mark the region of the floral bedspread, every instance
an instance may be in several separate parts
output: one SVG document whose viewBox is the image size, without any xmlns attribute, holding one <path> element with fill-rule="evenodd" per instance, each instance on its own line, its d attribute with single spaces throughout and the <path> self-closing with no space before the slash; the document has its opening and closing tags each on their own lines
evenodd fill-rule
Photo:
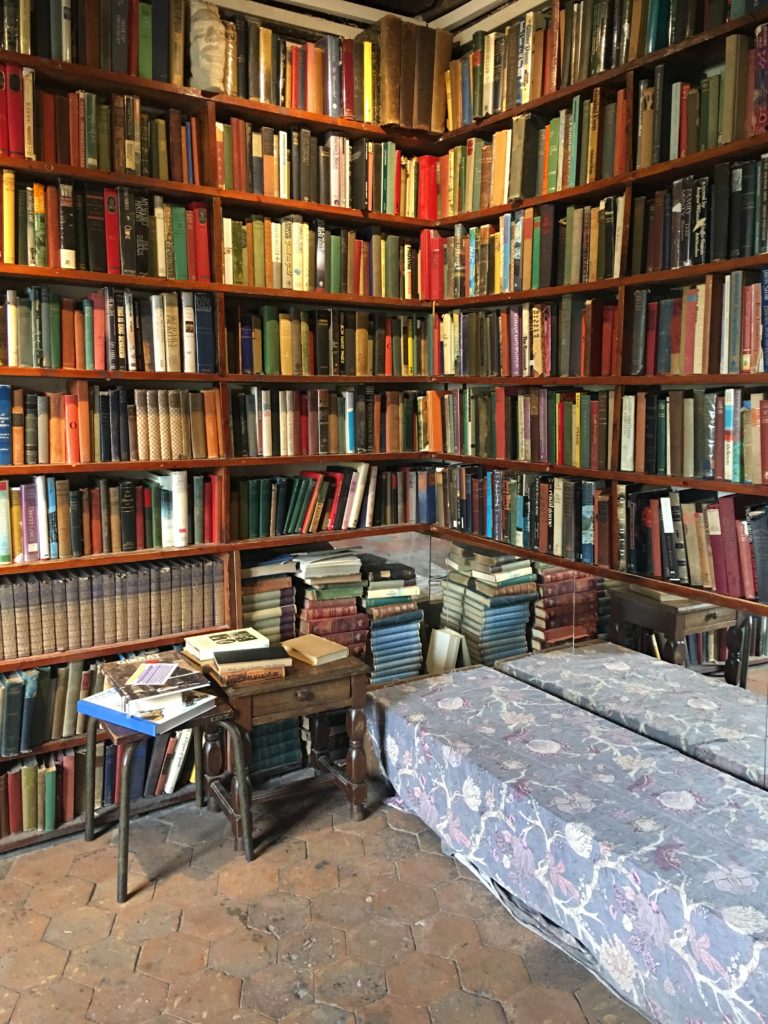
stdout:
<svg viewBox="0 0 768 1024">
<path fill-rule="evenodd" d="M 563 948 L 579 948 L 582 959 L 628 1002 L 658 1024 L 765 1024 L 768 1020 L 768 793 L 490 668 L 480 666 L 371 692 L 368 704 L 369 729 L 387 775 L 404 805 L 434 829 L 448 846 L 505 889 L 534 916 L 541 915 L 563 932 Z"/>
<path fill-rule="evenodd" d="M 765 698 L 680 666 L 673 665 L 611 643 L 596 643 L 574 648 L 562 648 L 496 663 L 496 668 L 592 712 L 682 751 L 697 759 L 760 786 L 766 786 L 766 751 L 768 747 L 768 702 Z"/>
</svg>

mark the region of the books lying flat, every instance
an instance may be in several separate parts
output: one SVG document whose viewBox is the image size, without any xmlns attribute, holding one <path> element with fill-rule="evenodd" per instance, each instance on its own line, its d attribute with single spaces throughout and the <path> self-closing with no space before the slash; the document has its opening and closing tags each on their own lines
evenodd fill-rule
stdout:
<svg viewBox="0 0 768 1024">
<path fill-rule="evenodd" d="M 128 714 L 122 710 L 122 698 L 116 689 L 108 689 L 88 697 L 80 699 L 77 704 L 77 712 L 91 717 L 95 717 L 106 724 L 123 728 L 150 736 L 156 736 L 169 731 L 201 714 L 210 710 L 216 705 L 215 695 L 194 690 L 179 694 L 176 702 L 153 711 L 149 711 L 138 714 Z"/>
<path fill-rule="evenodd" d="M 175 655 L 175 660 L 137 659 L 109 662 L 103 665 L 104 677 L 121 699 L 121 707 L 124 712 L 131 715 L 164 707 L 176 706 L 181 695 L 187 692 L 206 688 L 208 684 L 204 676 L 183 663 Z"/>
<path fill-rule="evenodd" d="M 202 664 L 212 661 L 215 653 L 224 651 L 231 652 L 237 652 L 243 654 L 242 661 L 250 653 L 269 646 L 269 641 L 264 635 L 255 629 L 248 627 L 238 629 L 204 634 L 188 637 L 185 642 L 185 652 Z"/>
<path fill-rule="evenodd" d="M 345 658 L 349 656 L 349 650 L 342 645 L 321 636 L 307 634 L 302 636 L 283 641 L 282 646 L 293 658 L 311 665 L 320 665 Z"/>
</svg>

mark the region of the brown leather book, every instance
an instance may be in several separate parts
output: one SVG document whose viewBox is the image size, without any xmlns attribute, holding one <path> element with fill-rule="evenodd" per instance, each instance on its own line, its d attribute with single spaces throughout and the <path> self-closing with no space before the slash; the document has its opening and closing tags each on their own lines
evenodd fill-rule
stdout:
<svg viewBox="0 0 768 1024">
<path fill-rule="evenodd" d="M 451 33 L 444 30 L 432 30 L 435 38 L 433 77 L 431 100 L 431 131 L 440 133 L 445 131 L 447 112 L 446 81 L 446 73 L 449 69 L 453 42 Z"/>
<path fill-rule="evenodd" d="M 401 25 L 400 60 L 399 117 L 399 125 L 409 128 L 413 127 L 413 120 L 416 74 L 416 59 L 418 27 L 414 22 L 403 21 Z"/>
<path fill-rule="evenodd" d="M 418 25 L 416 35 L 415 75 L 412 122 L 411 126 L 415 129 L 427 131 L 431 130 L 432 116 L 432 97 L 434 81 L 435 55 L 435 32 L 427 26 Z"/>
<path fill-rule="evenodd" d="M 55 484 L 58 539 L 60 558 L 67 558 L 72 556 L 71 527 L 69 509 L 69 481 L 57 479 Z"/>
<path fill-rule="evenodd" d="M 192 457 L 197 460 L 207 457 L 205 419 L 202 393 L 194 391 L 189 394 L 190 419 L 191 425 L 191 435 Z"/>
<path fill-rule="evenodd" d="M 216 421 L 216 400 L 217 394 L 214 389 L 206 389 L 202 394 L 202 399 L 204 415 L 205 447 L 205 455 L 202 457 L 213 458 L 219 457 L 218 437 L 218 433 Z"/>
<path fill-rule="evenodd" d="M 382 124 L 398 124 L 400 120 L 400 97 L 402 76 L 401 61 L 401 41 L 402 29 L 405 24 L 401 19 L 393 15 L 385 15 L 378 24 L 380 55 L 379 59 L 380 75 L 380 119 Z"/>
<path fill-rule="evenodd" d="M 74 300 L 64 297 L 61 303 L 61 355 L 63 368 L 74 368 L 78 367 L 76 352 Z"/>
</svg>

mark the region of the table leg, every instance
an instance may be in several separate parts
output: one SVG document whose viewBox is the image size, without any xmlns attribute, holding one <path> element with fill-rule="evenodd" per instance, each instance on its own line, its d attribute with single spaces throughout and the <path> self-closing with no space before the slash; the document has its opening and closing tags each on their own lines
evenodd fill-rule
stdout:
<svg viewBox="0 0 768 1024">
<path fill-rule="evenodd" d="M 209 810 L 217 812 L 221 809 L 217 800 L 211 791 L 210 783 L 224 775 L 224 755 L 222 745 L 222 735 L 219 721 L 205 726 L 205 739 L 203 755 L 205 780 L 209 797 L 207 803 Z"/>
<path fill-rule="evenodd" d="M 129 840 L 131 766 L 134 752 L 140 740 L 124 743 L 122 752 L 119 803 L 118 848 L 117 900 L 120 904 L 127 900 L 127 883 Z"/>
<path fill-rule="evenodd" d="M 365 803 L 367 792 L 367 775 L 366 756 L 364 746 L 364 739 L 367 727 L 365 714 L 361 708 L 350 708 L 347 712 L 347 729 L 349 744 L 346 760 L 347 766 L 347 772 L 351 786 L 351 804 L 350 809 L 353 820 L 362 820 L 365 815 Z"/>
<path fill-rule="evenodd" d="M 202 727 L 200 724 L 193 726 L 193 745 L 194 759 L 195 781 L 196 803 L 197 807 L 202 808 L 204 804 L 204 776 L 203 753 Z"/>
<path fill-rule="evenodd" d="M 95 780 L 97 719 L 93 717 L 88 717 L 86 729 L 87 740 L 86 749 L 85 809 L 84 836 L 85 842 L 94 840 L 95 810 Z"/>
<path fill-rule="evenodd" d="M 686 661 L 686 646 L 684 640 L 674 640 L 666 639 L 662 649 L 662 658 L 665 662 L 684 666 Z"/>
<path fill-rule="evenodd" d="M 244 752 L 242 731 L 234 723 L 222 720 L 221 725 L 229 735 L 234 761 L 234 773 L 237 784 L 237 790 L 245 859 L 251 862 L 254 857 L 251 789 Z"/>
</svg>

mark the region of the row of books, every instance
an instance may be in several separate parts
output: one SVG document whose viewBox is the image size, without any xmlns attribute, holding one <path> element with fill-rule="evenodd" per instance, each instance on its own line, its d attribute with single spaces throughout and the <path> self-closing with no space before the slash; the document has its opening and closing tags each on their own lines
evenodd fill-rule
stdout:
<svg viewBox="0 0 768 1024">
<path fill-rule="evenodd" d="M 353 229 L 330 230 L 323 221 L 309 222 L 294 214 L 276 221 L 260 215 L 254 215 L 243 220 L 223 217 L 223 283 L 299 291 L 318 290 L 367 296 L 382 296 L 406 299 L 418 298 L 418 246 L 409 239 L 372 229 L 369 238 L 358 237 Z"/>
<path fill-rule="evenodd" d="M 422 188 L 425 164 L 435 158 L 403 155 L 393 142 L 374 142 L 365 139 L 351 140 L 333 131 L 321 139 L 305 128 L 278 131 L 268 126 L 255 127 L 250 122 L 232 116 L 230 123 L 216 122 L 216 171 L 218 188 L 250 192 L 259 196 L 292 199 L 373 212 L 413 217 L 434 217 L 428 187 Z"/>
<path fill-rule="evenodd" d="M 14 170 L 2 171 L 2 262 L 7 264 L 84 270 L 101 273 L 162 277 L 171 279 L 211 281 L 208 205 L 195 201 L 185 205 L 168 203 L 161 197 L 127 187 L 104 188 L 61 182 L 57 185 L 16 179 Z"/>
<path fill-rule="evenodd" d="M 768 406 L 763 392 L 749 392 L 739 388 L 726 388 L 719 392 L 696 390 L 692 392 L 676 390 L 666 394 L 640 391 L 622 396 L 622 421 L 620 459 L 620 470 L 703 479 L 715 479 L 762 484 L 768 482 Z"/>
<path fill-rule="evenodd" d="M 419 297 L 429 299 L 449 299 L 532 289 L 611 278 L 619 275 L 624 229 L 624 196 L 604 198 L 593 207 L 568 206 L 560 218 L 550 203 L 502 215 L 497 228 L 490 224 L 468 227 L 456 224 L 452 236 L 447 237 L 432 229 L 422 230 L 418 255 L 419 267 Z"/>
<path fill-rule="evenodd" d="M 190 544 L 218 543 L 221 538 L 220 477 L 194 474 L 189 478 L 186 471 L 171 471 L 141 480 L 100 479 L 88 486 L 79 486 L 64 478 L 36 476 L 29 482 L 14 486 L 8 480 L 0 480 L 0 563 L 21 563 L 155 548 L 182 548 Z"/>
<path fill-rule="evenodd" d="M 360 603 L 369 619 L 369 643 L 366 658 L 372 667 L 371 682 L 377 684 L 406 679 L 420 672 L 423 658 L 421 627 L 424 614 L 417 604 L 419 589 L 415 571 L 412 566 L 367 553 L 361 553 L 364 590 Z"/>
<path fill-rule="evenodd" d="M 219 392 L 213 388 L 197 391 L 182 389 L 129 389 L 121 385 L 106 389 L 83 381 L 72 381 L 67 391 L 35 392 L 0 384 L 0 465 L 49 465 L 124 461 L 223 457 L 224 451 Z"/>
<path fill-rule="evenodd" d="M 137 96 L 114 93 L 107 99 L 86 90 L 61 92 L 35 87 L 34 70 L 8 64 L 0 69 L 0 108 L 0 153 L 75 167 L 137 175 L 187 183 L 201 183 L 199 119 L 175 109 L 160 110 L 149 107 Z M 2 118 L 4 103 L 6 118 Z"/>
<path fill-rule="evenodd" d="M 254 561 L 254 556 L 243 551 L 241 563 L 241 587 L 243 624 L 258 629 L 273 645 L 296 636 L 296 618 L 297 614 L 295 582 L 292 574 L 295 569 L 295 557 L 277 555 L 265 562 Z M 236 524 L 238 519 L 233 510 L 232 524 Z"/>
<path fill-rule="evenodd" d="M 532 607 L 531 634 L 531 648 L 535 651 L 544 650 L 577 640 L 582 641 L 595 638 L 600 633 L 600 601 L 605 589 L 603 579 L 580 571 L 547 566 L 537 561 L 538 596 Z"/>
<path fill-rule="evenodd" d="M 0 621 L 2 625 L 2 658 L 9 659 L 135 640 L 210 628 L 224 621 L 224 574 L 222 561 L 215 558 L 190 558 L 159 562 L 135 563 L 123 566 L 16 576 L 0 581 Z"/>
<path fill-rule="evenodd" d="M 75 661 L 63 666 L 36 668 L 0 675 L 0 691 L 2 695 L 2 708 L 0 712 L 0 757 L 11 757 L 34 749 L 47 742 L 84 733 L 84 717 L 77 714 L 76 703 L 84 689 L 89 692 L 101 689 L 99 665 L 93 662 L 86 670 L 84 661 Z"/>
<path fill-rule="evenodd" d="M 361 573 L 362 563 L 357 553 L 342 548 L 329 551 L 302 553 L 296 556 L 295 578 L 297 587 L 297 633 L 301 636 L 313 635 L 323 637 L 347 648 L 350 654 L 361 656 L 366 650 L 368 639 L 368 616 L 358 611 L 357 601 L 364 593 Z"/>
<path fill-rule="evenodd" d="M 82 815 L 85 809 L 86 773 L 86 748 L 82 746 L 36 757 L 31 756 L 9 764 L 0 774 L 0 839 L 26 832 L 50 832 Z M 190 751 L 191 729 L 186 729 L 175 735 L 168 734 L 140 742 L 135 749 L 131 766 L 130 794 L 132 799 L 172 793 L 189 782 L 193 766 Z M 94 809 L 111 806 L 118 801 L 121 769 L 120 749 L 111 742 L 98 742 L 95 751 Z"/>
<path fill-rule="evenodd" d="M 724 494 L 718 497 L 693 490 L 643 488 L 629 491 L 622 486 L 617 509 L 619 543 L 618 568 L 655 578 L 677 581 L 737 597 L 765 601 L 768 596 L 768 508 L 745 496 Z"/>
<path fill-rule="evenodd" d="M 24 290 L 6 289 L 0 293 L 0 365 L 23 367 L 213 373 L 217 363 L 214 313 L 212 295 L 200 292 L 164 292 L 147 295 L 127 289 L 103 288 L 79 299 L 58 293 L 46 286 L 33 286 Z"/>
</svg>

